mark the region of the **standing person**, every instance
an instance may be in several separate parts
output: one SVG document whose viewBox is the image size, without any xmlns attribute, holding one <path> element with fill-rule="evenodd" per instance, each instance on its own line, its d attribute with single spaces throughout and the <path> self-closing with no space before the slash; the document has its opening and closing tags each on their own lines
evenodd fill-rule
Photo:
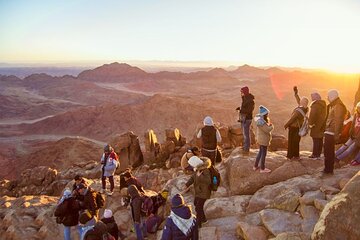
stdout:
<svg viewBox="0 0 360 240">
<path fill-rule="evenodd" d="M 216 155 L 217 151 L 217 144 L 222 141 L 220 133 L 216 127 L 215 127 L 212 119 L 210 116 L 206 116 L 208 117 L 205 117 L 203 122 L 204 126 L 197 134 L 197 138 L 201 139 L 202 144 L 202 148 L 201 150 L 202 156 L 207 157 L 212 160 L 211 161 L 214 166 L 215 166 Z"/>
<path fill-rule="evenodd" d="M 241 88 L 241 92 L 242 102 L 241 106 L 236 109 L 240 111 L 239 121 L 241 122 L 242 130 L 244 138 L 243 139 L 243 151 L 244 153 L 248 153 L 250 148 L 251 143 L 250 140 L 250 127 L 252 122 L 253 114 L 255 103 L 254 101 L 255 97 L 249 92 L 249 88 L 246 86 Z"/>
<path fill-rule="evenodd" d="M 270 173 L 271 169 L 265 168 L 265 160 L 267 153 L 267 149 L 270 143 L 271 139 L 271 132 L 273 131 L 274 127 L 269 118 L 268 115 L 270 111 L 265 107 L 261 105 L 260 104 L 259 110 L 259 114 L 257 114 L 257 118 L 256 122 L 257 128 L 257 133 L 256 138 L 260 148 L 256 158 L 255 164 L 253 168 L 254 172 L 255 171 L 259 168 L 259 161 L 260 163 L 260 173 Z"/>
<path fill-rule="evenodd" d="M 328 99 L 329 103 L 328 108 L 328 114 L 326 122 L 325 134 L 324 147 L 324 165 L 323 176 L 329 174 L 333 174 L 335 155 L 335 145 L 337 141 L 338 141 L 340 137 L 344 119 L 347 111 L 345 106 L 339 97 L 338 91 L 334 89 L 328 91 Z"/>
<path fill-rule="evenodd" d="M 323 99 L 322 101 L 320 94 L 317 92 L 313 92 L 311 95 L 312 102 L 310 106 L 309 120 L 310 134 L 311 138 L 312 136 L 313 144 L 313 148 L 312 155 L 309 157 L 316 159 L 320 158 L 322 152 L 323 144 L 323 140 L 325 128 L 326 115 L 327 113 L 326 103 Z"/>
<path fill-rule="evenodd" d="M 120 237 L 120 239 L 124 239 L 126 236 L 122 234 L 122 233 L 118 228 L 118 226 L 114 218 L 113 213 L 110 209 L 105 209 L 104 212 L 103 217 L 101 220 L 101 222 L 105 223 L 107 227 L 107 232 L 111 234 L 115 239 L 116 240 Z"/>
<path fill-rule="evenodd" d="M 198 148 L 199 147 L 194 146 L 194 147 L 188 149 L 187 152 L 185 152 L 181 159 L 181 167 L 185 173 L 190 174 L 192 174 L 194 170 L 193 169 L 193 168 L 188 162 L 191 157 L 196 156 L 200 156 L 200 152 Z"/>
<path fill-rule="evenodd" d="M 172 198 L 171 205 L 171 211 L 169 217 L 167 217 L 162 236 L 161 240 L 198 240 L 198 227 L 197 223 L 196 216 L 192 214 L 191 206 L 185 204 L 183 196 L 181 194 L 177 194 Z"/>
<path fill-rule="evenodd" d="M 82 197 L 81 201 L 79 202 L 80 204 L 80 208 L 84 210 L 88 210 L 91 215 L 97 217 L 98 217 L 99 208 L 97 206 L 96 199 L 96 195 L 97 193 L 89 187 L 88 187 L 82 183 L 78 185 L 78 189 L 77 187 L 79 193 Z"/>
<path fill-rule="evenodd" d="M 101 193 L 106 193 L 106 178 L 108 178 L 110 183 L 110 191 L 106 194 L 110 196 L 113 194 L 114 184 L 114 176 L 116 168 L 119 167 L 118 157 L 113 148 L 112 148 L 109 144 L 104 147 L 104 152 L 101 158 L 102 170 L 102 188 Z"/>
<path fill-rule="evenodd" d="M 139 191 L 135 185 L 130 185 L 128 188 L 128 192 L 131 198 L 131 202 L 130 202 L 132 218 L 134 223 L 134 227 L 136 234 L 138 240 L 143 240 L 146 235 L 146 229 L 144 220 L 141 215 L 141 207 L 143 202 L 142 197 L 142 193 Z"/>
<path fill-rule="evenodd" d="M 285 129 L 288 129 L 288 141 L 287 158 L 290 160 L 298 160 L 300 159 L 299 154 L 299 146 L 301 137 L 299 135 L 299 130 L 303 123 L 304 119 L 304 114 L 305 116 L 308 110 L 308 99 L 305 97 L 300 98 L 298 95 L 298 91 L 296 86 L 295 85 L 294 90 L 295 97 L 299 105 L 299 106 L 294 109 L 292 113 L 291 117 L 284 126 Z"/>
<path fill-rule="evenodd" d="M 186 191 L 193 183 L 195 191 L 195 197 L 194 201 L 195 209 L 199 227 L 207 223 L 207 220 L 204 211 L 204 205 L 206 200 L 210 198 L 211 194 L 210 185 L 212 183 L 211 176 L 209 168 L 211 167 L 211 160 L 206 157 L 199 158 L 204 162 L 196 167 L 196 171 L 191 177 L 186 184 L 185 189 Z"/>
<path fill-rule="evenodd" d="M 54 213 L 55 217 L 60 218 L 61 222 L 64 226 L 64 240 L 71 240 L 71 227 L 74 227 L 78 225 L 79 213 L 80 207 L 78 203 L 72 195 L 72 193 L 70 190 L 66 189 L 56 208 Z"/>
</svg>

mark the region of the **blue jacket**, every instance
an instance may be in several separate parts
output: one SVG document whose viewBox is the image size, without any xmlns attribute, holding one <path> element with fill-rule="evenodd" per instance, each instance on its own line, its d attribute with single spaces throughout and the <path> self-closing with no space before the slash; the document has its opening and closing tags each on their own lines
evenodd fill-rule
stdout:
<svg viewBox="0 0 360 240">
<path fill-rule="evenodd" d="M 194 219 L 194 223 L 192 227 L 190 229 L 187 236 L 178 228 L 170 216 L 166 219 L 166 223 L 163 232 L 161 240 L 198 240 L 198 226 L 195 215 L 194 217 L 189 206 L 183 205 L 183 206 L 176 208 L 172 208 L 172 212 L 179 217 L 183 219 L 190 219 L 192 216 Z"/>
</svg>

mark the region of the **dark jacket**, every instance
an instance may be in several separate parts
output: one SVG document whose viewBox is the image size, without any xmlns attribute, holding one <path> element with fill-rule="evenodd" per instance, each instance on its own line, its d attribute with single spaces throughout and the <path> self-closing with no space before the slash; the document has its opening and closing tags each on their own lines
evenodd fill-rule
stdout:
<svg viewBox="0 0 360 240">
<path fill-rule="evenodd" d="M 308 110 L 308 108 L 305 108 L 301 106 L 294 109 L 290 118 L 284 126 L 285 129 L 291 127 L 300 128 L 302 126 L 304 119 L 303 115 L 299 112 L 299 108 L 300 109 L 306 114 Z"/>
<path fill-rule="evenodd" d="M 253 112 L 255 104 L 254 99 L 256 98 L 250 93 L 242 97 L 242 102 L 240 110 L 240 114 L 245 116 L 246 121 L 247 120 L 251 120 L 253 117 Z"/>
<path fill-rule="evenodd" d="M 186 236 L 176 225 L 170 216 L 166 219 L 166 221 L 161 240 L 198 240 L 198 225 L 196 219 L 196 217 L 192 214 L 191 209 L 189 206 L 183 205 L 180 207 L 176 208 L 172 208 L 172 212 L 179 217 L 183 219 L 188 219 L 193 218 L 194 220 L 194 224 L 190 229 L 190 230 Z"/>
<path fill-rule="evenodd" d="M 186 184 L 187 188 L 188 187 L 193 184 L 194 184 L 195 193 L 195 197 L 201 198 L 204 199 L 209 199 L 211 195 L 210 185 L 211 183 L 211 177 L 209 167 L 210 169 L 211 164 L 211 160 L 207 158 L 204 158 L 204 163 L 201 165 L 197 167 L 197 171 L 193 174 Z M 198 172 L 201 172 L 200 176 L 198 176 Z"/>
<path fill-rule="evenodd" d="M 57 206 L 54 215 L 57 217 L 64 217 L 63 221 L 63 225 L 66 226 L 74 226 L 78 225 L 79 213 L 80 207 L 78 202 L 73 197 L 69 197 L 71 198 L 66 199 L 61 203 Z"/>
<path fill-rule="evenodd" d="M 132 177 L 128 179 L 125 183 L 126 183 L 126 187 L 129 187 L 131 185 L 135 185 L 137 188 L 141 193 L 145 193 L 144 189 L 142 185 L 136 177 Z"/>
<path fill-rule="evenodd" d="M 100 221 L 96 223 L 94 227 L 86 232 L 84 236 L 84 240 L 101 240 L 105 239 L 103 237 L 109 234 L 107 230 L 107 228 L 105 224 L 101 221 Z"/>
<path fill-rule="evenodd" d="M 128 192 L 131 198 L 131 204 L 130 202 L 132 216 L 134 223 L 140 223 L 141 217 L 142 196 L 142 195 L 136 187 L 137 186 L 131 185 L 128 188 Z"/>
<path fill-rule="evenodd" d="M 113 216 L 110 218 L 102 218 L 101 221 L 106 224 L 107 228 L 107 230 L 116 240 L 118 239 L 119 231 L 118 227 L 115 221 Z"/>
<path fill-rule="evenodd" d="M 328 114 L 326 122 L 325 133 L 332 135 L 334 135 L 335 139 L 335 141 L 338 141 L 343 127 L 343 122 L 344 122 L 347 110 L 345 106 L 340 99 L 341 98 L 337 98 L 328 105 Z"/>
<path fill-rule="evenodd" d="M 81 209 L 88 209 L 92 216 L 97 216 L 98 212 L 98 208 L 96 202 L 96 191 L 95 191 L 89 187 L 88 186 L 86 194 L 83 196 L 83 200 L 80 203 Z"/>
<path fill-rule="evenodd" d="M 310 107 L 309 121 L 310 131 L 310 136 L 313 138 L 323 138 L 325 129 L 326 114 L 327 114 L 326 102 L 323 100 L 317 100 L 313 102 L 312 103 Z"/>
<path fill-rule="evenodd" d="M 202 147 L 209 150 L 213 150 L 216 149 L 217 145 L 216 132 L 216 128 L 213 126 L 205 126 L 201 129 L 201 133 Z"/>
</svg>

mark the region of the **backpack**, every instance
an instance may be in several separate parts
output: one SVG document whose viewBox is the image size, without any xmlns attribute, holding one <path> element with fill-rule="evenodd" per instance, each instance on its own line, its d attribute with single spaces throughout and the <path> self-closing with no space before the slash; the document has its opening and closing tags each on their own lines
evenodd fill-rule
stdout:
<svg viewBox="0 0 360 240">
<path fill-rule="evenodd" d="M 101 193 L 97 191 L 96 192 L 96 201 L 97 209 L 103 208 L 105 204 L 105 200 Z"/>
<path fill-rule="evenodd" d="M 301 108 L 297 108 L 296 110 L 301 113 L 301 114 L 304 118 L 303 124 L 302 125 L 299 129 L 298 135 L 301 137 L 303 137 L 307 135 L 309 131 L 309 125 L 308 118 L 304 112 Z"/>
<path fill-rule="evenodd" d="M 147 216 L 151 215 L 152 212 L 153 214 L 154 209 L 154 205 L 152 197 L 150 196 L 143 195 L 141 198 L 142 198 L 141 212 L 143 216 Z"/>
<path fill-rule="evenodd" d="M 211 182 L 209 186 L 210 190 L 213 191 L 217 191 L 217 190 L 219 186 L 221 181 L 221 177 L 219 172 L 212 164 L 209 169 L 210 173 L 210 178 Z"/>
</svg>

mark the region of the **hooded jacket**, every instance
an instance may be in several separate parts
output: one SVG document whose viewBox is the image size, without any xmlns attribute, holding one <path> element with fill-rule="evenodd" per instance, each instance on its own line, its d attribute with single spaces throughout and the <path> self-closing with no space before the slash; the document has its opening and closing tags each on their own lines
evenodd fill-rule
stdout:
<svg viewBox="0 0 360 240">
<path fill-rule="evenodd" d="M 195 197 L 201 198 L 204 199 L 209 199 L 211 195 L 210 185 L 211 183 L 211 177 L 209 168 L 211 167 L 211 160 L 208 158 L 201 158 L 204 162 L 203 164 L 198 166 L 196 171 L 191 177 L 186 184 L 187 188 L 188 187 L 193 184 L 194 184 L 195 193 Z M 197 173 L 201 172 L 201 174 L 200 175 Z"/>
<path fill-rule="evenodd" d="M 130 195 L 131 199 L 131 204 L 130 202 L 132 216 L 134 223 L 140 223 L 141 217 L 142 196 L 142 195 L 136 187 L 135 185 L 130 185 L 128 188 L 128 194 Z"/>
<path fill-rule="evenodd" d="M 202 148 L 206 150 L 215 151 L 217 147 L 217 143 L 222 141 L 222 139 L 220 133 L 216 128 L 211 117 L 207 116 L 208 117 L 205 117 L 203 122 L 204 126 L 202 129 L 200 129 L 197 135 L 197 138 L 201 138 L 202 146 Z"/>
<path fill-rule="evenodd" d="M 191 152 L 188 152 L 184 153 L 184 154 L 181 159 L 181 167 L 183 170 L 189 166 L 188 160 L 193 156 L 196 156 Z"/>
<path fill-rule="evenodd" d="M 190 206 L 183 205 L 181 206 L 176 208 L 172 208 L 171 211 L 172 212 L 168 218 L 166 220 L 161 240 L 198 240 L 198 225 L 196 219 L 196 218 L 192 213 Z M 176 222 L 181 222 L 183 221 L 187 221 L 191 227 L 187 229 L 184 227 L 182 227 L 183 229 L 188 230 L 187 235 L 184 234 L 176 224 Z M 176 220 L 174 219 L 172 218 L 176 218 Z"/>
<path fill-rule="evenodd" d="M 240 110 L 240 114 L 243 115 L 244 115 L 246 120 L 252 120 L 253 116 L 253 114 L 255 103 L 254 101 L 255 97 L 250 93 L 243 96 L 242 97 L 242 102 Z"/>
<path fill-rule="evenodd" d="M 328 106 L 328 114 L 326 122 L 325 134 L 333 135 L 335 136 L 335 140 L 336 142 L 339 138 L 343 127 L 343 124 L 345 117 L 347 111 L 345 106 L 340 99 L 341 98 L 337 98 L 331 102 Z"/>
<path fill-rule="evenodd" d="M 88 209 L 92 216 L 97 216 L 98 214 L 98 208 L 96 202 L 96 192 L 92 189 L 89 187 L 85 190 L 85 194 L 83 195 L 83 199 L 80 203 L 81 208 L 84 209 Z"/>
<path fill-rule="evenodd" d="M 103 176 L 108 177 L 113 176 L 115 173 L 116 168 L 119 167 L 120 164 L 119 163 L 118 158 L 115 152 L 113 150 L 111 153 L 106 155 L 104 152 L 101 158 L 101 161 L 103 173 Z"/>
<path fill-rule="evenodd" d="M 284 124 L 285 129 L 290 127 L 299 128 L 302 126 L 304 119 L 303 115 L 300 113 L 299 109 L 300 109 L 306 114 L 308 110 L 308 108 L 305 108 L 301 106 L 298 107 L 294 109 L 290 118 L 285 125 Z"/>
<path fill-rule="evenodd" d="M 323 138 L 325 129 L 326 113 L 327 113 L 326 102 L 323 100 L 316 100 L 311 103 L 310 108 L 309 120 L 310 132 L 310 136 L 313 138 Z"/>
<path fill-rule="evenodd" d="M 256 123 L 257 127 L 256 138 L 259 145 L 265 146 L 269 146 L 271 139 L 271 132 L 273 131 L 274 127 L 272 124 L 270 125 L 264 120 L 263 116 L 262 116 L 258 114 L 256 117 L 257 117 Z"/>
</svg>

